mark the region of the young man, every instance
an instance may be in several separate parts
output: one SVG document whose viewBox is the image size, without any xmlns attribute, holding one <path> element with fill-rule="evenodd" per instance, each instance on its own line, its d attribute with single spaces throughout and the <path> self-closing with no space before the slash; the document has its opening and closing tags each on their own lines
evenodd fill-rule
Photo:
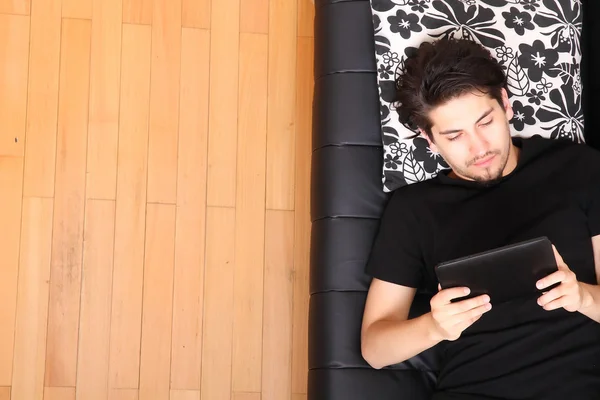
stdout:
<svg viewBox="0 0 600 400">
<path fill-rule="evenodd" d="M 524 139 L 511 137 L 509 125 L 513 112 L 507 96 L 504 71 L 487 51 L 474 42 L 463 40 L 443 40 L 430 44 L 423 44 L 415 56 L 406 62 L 405 73 L 398 83 L 398 100 L 404 112 L 429 142 L 432 151 L 439 153 L 451 167 L 432 179 L 398 189 L 392 196 L 385 210 L 367 269 L 373 279 L 365 307 L 361 339 L 363 357 L 375 369 L 404 361 L 439 344 L 442 358 L 434 399 L 600 399 L 600 213 L 600 153 L 588 146 L 567 140 L 550 140 L 536 136 Z M 553 243 L 559 271 L 541 280 L 538 287 L 543 289 L 557 282 L 561 285 L 534 299 L 498 304 L 486 296 L 451 303 L 452 299 L 465 296 L 465 288 L 440 290 L 433 268 L 437 263 L 545 235 Z M 409 310 L 417 289 L 429 290 L 432 295 L 431 312 L 408 320 Z"/>
</svg>

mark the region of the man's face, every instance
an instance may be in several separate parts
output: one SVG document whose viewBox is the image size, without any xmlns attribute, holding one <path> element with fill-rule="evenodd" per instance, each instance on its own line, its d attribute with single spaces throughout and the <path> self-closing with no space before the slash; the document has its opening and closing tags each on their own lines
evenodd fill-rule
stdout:
<svg viewBox="0 0 600 400">
<path fill-rule="evenodd" d="M 511 140 L 509 121 L 514 115 L 505 90 L 503 89 L 504 106 L 502 106 L 493 98 L 486 94 L 476 93 L 462 95 L 432 110 L 429 115 L 433 124 L 432 131 L 433 141 L 429 140 L 431 150 L 440 153 L 452 169 L 454 173 L 463 179 L 485 183 L 492 183 L 510 172 L 516 165 L 516 155 Z"/>
</svg>

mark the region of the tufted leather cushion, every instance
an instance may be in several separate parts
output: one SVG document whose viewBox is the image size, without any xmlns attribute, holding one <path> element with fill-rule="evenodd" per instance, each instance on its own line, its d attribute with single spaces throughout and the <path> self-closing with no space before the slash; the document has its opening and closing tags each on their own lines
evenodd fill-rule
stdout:
<svg viewBox="0 0 600 400">
<path fill-rule="evenodd" d="M 433 348 L 403 363 L 379 370 L 372 369 L 362 358 L 360 351 L 360 327 L 366 294 L 370 281 L 364 270 L 388 195 L 383 192 L 381 178 L 382 150 L 375 64 L 373 30 L 369 0 L 317 0 L 315 12 L 315 93 L 314 97 L 311 214 L 312 219 L 309 327 L 309 363 L 308 400 L 350 400 L 367 399 L 390 400 L 424 400 L 429 398 L 434 384 L 439 349 Z M 589 39 L 600 38 L 600 24 L 588 22 L 600 19 L 600 1 L 584 1 L 584 19 L 582 73 L 584 89 L 585 137 L 589 145 L 599 148 L 600 75 L 592 71 L 600 71 L 600 44 Z M 411 309 L 411 317 L 428 311 L 430 294 L 419 292 Z"/>
</svg>

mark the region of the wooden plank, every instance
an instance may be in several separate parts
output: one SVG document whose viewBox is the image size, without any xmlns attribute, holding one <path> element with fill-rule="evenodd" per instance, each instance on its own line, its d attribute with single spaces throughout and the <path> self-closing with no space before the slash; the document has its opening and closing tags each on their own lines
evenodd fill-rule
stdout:
<svg viewBox="0 0 600 400">
<path fill-rule="evenodd" d="M 293 393 L 292 396 L 292 400 L 307 400 L 307 394 L 305 393 Z"/>
<path fill-rule="evenodd" d="M 134 24 L 141 24 L 150 25 L 152 24 L 153 10 L 152 6 L 153 4 L 153 0 L 123 0 L 123 23 Z"/>
<path fill-rule="evenodd" d="M 182 27 L 210 29 L 211 0 L 182 0 Z"/>
<path fill-rule="evenodd" d="M 75 400 L 76 396 L 74 387 L 46 387 L 44 393 L 43 400 Z"/>
<path fill-rule="evenodd" d="M 24 196 L 52 197 L 54 193 L 55 161 L 58 99 L 59 65 L 61 42 L 61 0 L 32 0 L 30 45 L 26 136 L 24 175 Z"/>
<path fill-rule="evenodd" d="M 234 324 L 232 388 L 233 392 L 261 392 L 262 333 L 263 283 L 264 250 L 265 180 L 266 134 L 268 39 L 266 35 L 242 33 L 240 40 L 240 71 L 238 139 L 237 158 L 236 234 L 235 245 L 235 298 L 234 305 L 235 315 Z"/>
<path fill-rule="evenodd" d="M 270 7 L 269 47 L 268 114 L 267 165 L 267 209 L 294 210 L 294 154 L 296 63 L 296 48 L 297 0 L 272 0 Z"/>
<path fill-rule="evenodd" d="M 207 207 L 207 226 L 204 317 L 202 364 L 201 399 L 231 400 L 231 361 L 233 306 L 234 245 L 235 229 L 235 208 L 219 208 Z"/>
<path fill-rule="evenodd" d="M 176 204 L 176 199 L 179 104 L 180 64 L 181 52 L 181 0 L 155 0 L 153 12 L 152 41 L 152 66 L 150 108 L 148 176 L 147 199 L 150 203 Z"/>
<path fill-rule="evenodd" d="M 45 198 L 23 198 L 21 241 L 18 286 L 18 305 L 16 317 L 12 393 L 14 399 L 41 399 L 44 391 L 44 379 L 49 287 L 53 209 L 53 200 Z"/>
<path fill-rule="evenodd" d="M 85 172 L 86 164 L 89 85 L 89 66 L 91 21 L 64 19 L 62 31 L 61 62 L 56 171 L 56 187 L 55 192 L 49 311 L 46 363 L 46 386 L 75 386 L 79 324 L 81 272 L 85 198 Z"/>
<path fill-rule="evenodd" d="M 310 205 L 306 200 L 310 198 L 311 185 L 312 121 L 312 103 L 314 88 L 313 62 L 314 56 L 314 38 L 303 38 L 298 39 L 297 75 L 296 128 L 296 150 L 295 227 L 294 278 L 292 368 L 292 389 L 294 393 L 305 393 L 307 386 L 308 364 L 308 334 L 309 280 L 310 258 L 310 234 L 311 230 Z"/>
<path fill-rule="evenodd" d="M 208 130 L 209 88 L 209 67 L 210 35 L 209 31 L 196 29 L 184 28 L 182 32 L 182 68 L 180 88 L 180 109 L 178 175 L 177 206 L 198 205 L 198 202 L 205 202 L 206 191 L 205 178 L 207 166 L 206 154 L 207 150 Z"/>
<path fill-rule="evenodd" d="M 200 400 L 200 391 L 198 390 L 171 390 L 170 399 L 171 400 Z"/>
<path fill-rule="evenodd" d="M 171 389 L 200 389 L 203 304 L 206 184 L 206 163 L 207 141 L 209 65 L 209 49 L 210 41 L 209 32 L 204 30 L 184 28 L 182 32 L 182 72 L 180 90 L 180 108 L 177 209 L 175 255 L 173 325 L 173 341 L 171 367 Z"/>
<path fill-rule="evenodd" d="M 11 388 L 9 387 L 0 387 L 0 400 L 11 400 Z"/>
<path fill-rule="evenodd" d="M 62 18 L 85 19 L 92 20 L 92 4 L 93 0 L 62 0 Z"/>
<path fill-rule="evenodd" d="M 291 392 L 291 365 L 293 289 L 294 227 L 294 211 L 276 211 L 268 210 L 266 214 L 265 278 L 264 287 L 263 359 L 262 394 L 266 399 L 281 399 L 290 398 Z"/>
<path fill-rule="evenodd" d="M 176 205 L 148 204 L 147 209 L 146 241 L 145 252 L 143 302 L 141 351 L 140 360 L 140 377 L 139 400 L 168 400 L 170 393 L 170 367 L 171 345 L 174 250 Z"/>
<path fill-rule="evenodd" d="M 85 238 L 83 258 L 81 300 L 80 328 L 77 373 L 77 397 L 89 400 L 106 400 L 108 395 L 109 345 L 112 289 L 115 207 L 115 201 L 93 200 L 88 200 L 86 206 L 86 213 L 84 233 Z"/>
<path fill-rule="evenodd" d="M 235 206 L 236 190 L 236 168 L 237 126 L 239 39 L 239 0 L 221 0 L 212 2 L 212 15 L 210 70 L 210 99 L 208 169 L 207 188 L 207 205 L 212 206 L 224 206 L 231 207 Z"/>
<path fill-rule="evenodd" d="M 261 400 L 261 393 L 238 392 L 237 392 L 233 392 L 233 400 Z"/>
<path fill-rule="evenodd" d="M 5 14 L 14 14 L 29 15 L 30 13 L 31 3 L 30 5 L 31 0 L 0 0 L 0 13 Z"/>
<path fill-rule="evenodd" d="M 269 30 L 269 0 L 240 0 L 240 32 L 251 33 L 259 33 L 268 34 Z"/>
<path fill-rule="evenodd" d="M 94 1 L 92 30 L 91 55 L 88 145 L 87 182 L 86 197 L 94 199 L 116 199 L 117 150 L 119 121 L 119 108 L 122 18 L 122 0 L 104 0 Z"/>
<path fill-rule="evenodd" d="M 111 389 L 109 393 L 109 395 L 108 400 L 138 400 L 138 390 L 136 389 Z"/>
<path fill-rule="evenodd" d="M 139 365 L 145 232 L 147 156 L 150 69 L 151 61 L 151 26 L 124 24 L 123 29 L 123 46 L 119 136 L 117 190 L 115 225 L 115 247 L 113 281 L 113 296 L 111 322 L 110 373 L 110 388 L 137 388 L 139 383 Z"/>
<path fill-rule="evenodd" d="M 23 157 L 0 157 L 0 225 L 2 229 L 2 239 L 0 243 L 0 305 L 0 355 L 0 386 L 10 386 L 12 381 L 13 359 L 13 354 L 17 300 L 17 282 L 18 277 L 21 222 L 22 181 L 23 173 Z"/>
<path fill-rule="evenodd" d="M 314 27 L 315 7 L 314 0 L 298 0 L 298 37 L 314 37 Z"/>
<path fill-rule="evenodd" d="M 6 15 L 0 14 L 0 64 L 0 156 L 24 156 L 27 98 L 28 63 L 29 59 L 29 24 L 30 18 L 26 16 Z"/>
</svg>

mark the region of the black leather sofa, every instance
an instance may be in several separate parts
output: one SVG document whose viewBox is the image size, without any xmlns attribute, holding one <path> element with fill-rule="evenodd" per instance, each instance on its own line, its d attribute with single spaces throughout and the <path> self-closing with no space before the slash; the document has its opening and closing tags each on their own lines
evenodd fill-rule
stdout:
<svg viewBox="0 0 600 400">
<path fill-rule="evenodd" d="M 369 0 L 317 0 L 315 12 L 315 90 L 314 94 L 311 214 L 312 223 L 309 326 L 309 361 L 308 400 L 344 400 L 375 399 L 379 400 L 428 399 L 436 379 L 436 347 L 403 363 L 380 370 L 372 369 L 362 358 L 360 350 L 360 328 L 365 300 L 370 281 L 364 270 L 388 195 L 383 192 L 381 183 L 382 153 L 372 20 Z M 583 0 L 584 14 L 582 75 L 584 99 L 585 137 L 589 146 L 600 148 L 600 0 Z M 416 315 L 428 311 L 430 295 L 420 292 L 415 300 L 411 314 Z"/>
</svg>

